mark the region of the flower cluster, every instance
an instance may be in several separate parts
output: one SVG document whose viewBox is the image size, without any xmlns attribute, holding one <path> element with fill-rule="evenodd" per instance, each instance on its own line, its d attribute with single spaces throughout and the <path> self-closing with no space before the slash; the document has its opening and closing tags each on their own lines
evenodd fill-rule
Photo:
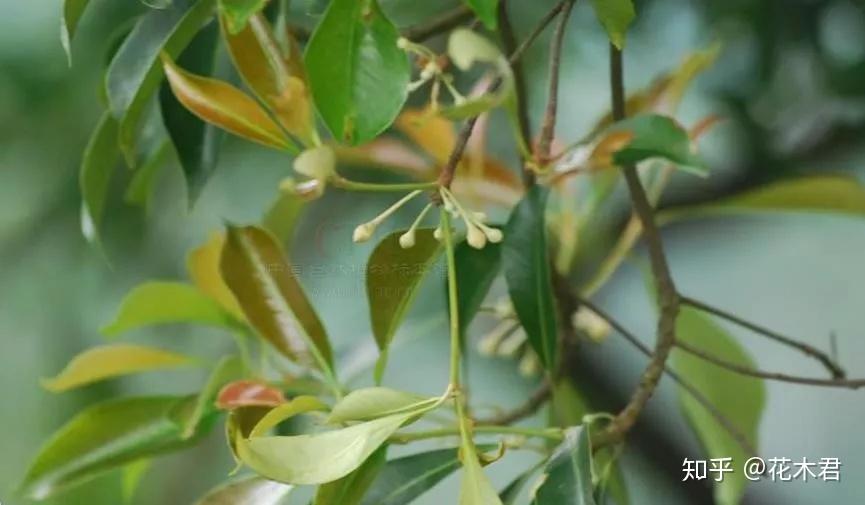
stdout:
<svg viewBox="0 0 865 505">
<path fill-rule="evenodd" d="M 444 71 L 445 63 L 444 59 L 425 46 L 410 41 L 404 37 L 400 37 L 397 42 L 398 47 L 409 54 L 416 56 L 421 67 L 418 79 L 408 84 L 408 92 L 413 92 L 421 88 L 428 82 L 432 82 L 432 87 L 430 101 L 430 109 L 434 112 L 439 106 L 439 96 L 443 85 L 451 96 L 454 104 L 459 105 L 465 102 L 466 98 L 456 89 L 453 83 L 453 75 Z"/>
</svg>

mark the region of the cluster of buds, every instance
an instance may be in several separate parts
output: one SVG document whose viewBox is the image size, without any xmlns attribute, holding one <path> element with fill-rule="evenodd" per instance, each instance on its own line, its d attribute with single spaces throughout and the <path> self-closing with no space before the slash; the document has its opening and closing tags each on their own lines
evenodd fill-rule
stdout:
<svg viewBox="0 0 865 505">
<path fill-rule="evenodd" d="M 453 75 L 444 71 L 447 59 L 436 54 L 426 46 L 412 42 L 401 36 L 397 41 L 397 47 L 409 54 L 416 56 L 421 69 L 417 80 L 408 83 L 408 91 L 411 93 L 421 88 L 428 82 L 432 82 L 432 87 L 430 103 L 432 111 L 439 107 L 439 98 L 441 87 L 444 86 L 452 98 L 454 105 L 465 103 L 466 99 L 455 87 L 453 83 Z"/>
<path fill-rule="evenodd" d="M 478 341 L 477 347 L 480 354 L 487 356 L 495 356 L 507 359 L 519 358 L 518 369 L 520 374 L 526 377 L 532 377 L 537 375 L 541 369 L 541 365 L 537 355 L 528 343 L 527 335 L 518 322 L 513 307 L 508 299 L 502 299 L 494 306 L 493 316 L 499 320 L 498 324 Z"/>
<path fill-rule="evenodd" d="M 462 219 L 466 228 L 466 240 L 471 247 L 478 249 L 482 249 L 488 242 L 493 243 L 498 243 L 502 241 L 503 237 L 501 230 L 491 227 L 486 224 L 487 218 L 486 213 L 468 210 L 462 206 L 449 189 L 442 187 L 440 193 L 444 209 L 448 212 L 456 219 Z M 434 236 L 441 241 L 442 231 L 440 227 L 435 229 Z"/>
<path fill-rule="evenodd" d="M 316 199 L 323 194 L 329 180 L 336 175 L 336 156 L 332 149 L 325 145 L 319 145 L 305 150 L 294 159 L 293 168 L 296 173 L 306 176 L 306 180 L 298 181 L 292 177 L 287 177 L 281 181 L 279 187 L 281 191 L 296 195 L 306 200 Z"/>
</svg>

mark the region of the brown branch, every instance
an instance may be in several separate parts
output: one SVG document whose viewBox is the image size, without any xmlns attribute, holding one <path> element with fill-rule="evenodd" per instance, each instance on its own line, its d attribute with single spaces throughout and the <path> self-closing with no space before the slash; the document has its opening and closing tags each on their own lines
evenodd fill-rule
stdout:
<svg viewBox="0 0 865 505">
<path fill-rule="evenodd" d="M 720 367 L 739 374 L 752 377 L 804 385 L 858 389 L 865 386 L 865 379 L 823 379 L 789 375 L 781 373 L 768 372 L 735 363 L 714 355 L 704 350 L 699 349 L 677 339 L 675 346 L 697 357 Z"/>
<path fill-rule="evenodd" d="M 532 415 L 551 397 L 551 387 L 549 381 L 545 380 L 529 397 L 525 403 L 513 409 L 492 417 L 485 419 L 480 419 L 476 421 L 476 425 L 482 426 L 487 425 L 508 425 L 523 419 Z"/>
<path fill-rule="evenodd" d="M 686 296 L 681 296 L 681 303 L 704 312 L 714 315 L 780 343 L 796 349 L 822 363 L 832 375 L 833 379 L 844 379 L 846 374 L 842 367 L 829 355 L 808 344 L 783 335 L 777 332 L 761 326 L 721 309 Z"/>
<path fill-rule="evenodd" d="M 549 62 L 549 84 L 547 104 L 535 155 L 537 163 L 544 164 L 550 156 L 550 151 L 555 129 L 557 114 L 559 79 L 563 41 L 566 27 L 574 4 L 573 0 L 567 2 L 559 18 L 551 44 Z"/>
<path fill-rule="evenodd" d="M 663 370 L 665 374 L 702 406 L 748 455 L 756 455 L 757 451 L 748 439 L 735 424 L 735 423 L 730 419 L 701 392 L 669 367 L 665 365 Z M 608 313 L 593 303 L 583 298 L 579 298 L 579 303 L 589 308 L 604 320 L 633 346 L 647 357 L 653 358 L 652 351 L 646 346 L 632 333 Z M 597 444 L 597 440 L 592 440 Z"/>
<path fill-rule="evenodd" d="M 406 38 L 416 42 L 420 42 L 445 32 L 470 20 L 475 16 L 468 6 L 461 5 L 450 10 L 429 21 L 410 26 L 401 30 L 401 35 Z M 312 36 L 312 30 L 308 27 L 296 25 L 292 25 L 289 30 L 294 37 L 299 41 L 306 41 Z"/>
<path fill-rule="evenodd" d="M 605 438 L 612 442 L 620 442 L 636 422 L 639 415 L 655 390 L 665 367 L 666 361 L 675 342 L 675 328 L 680 302 L 675 285 L 670 272 L 660 234 L 654 219 L 653 210 L 640 180 L 635 166 L 624 166 L 622 170 L 628 187 L 633 208 L 643 227 L 650 259 L 651 270 L 656 284 L 659 313 L 656 343 L 652 358 L 643 373 L 638 387 L 625 407 L 613 420 L 604 432 Z M 623 79 L 622 56 L 620 50 L 610 44 L 610 79 L 613 116 L 614 120 L 622 120 L 625 116 L 625 99 Z"/>
</svg>

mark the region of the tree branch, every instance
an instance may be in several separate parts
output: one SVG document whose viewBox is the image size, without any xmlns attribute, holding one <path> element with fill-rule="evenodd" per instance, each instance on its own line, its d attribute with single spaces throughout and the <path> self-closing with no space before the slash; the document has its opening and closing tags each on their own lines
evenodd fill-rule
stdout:
<svg viewBox="0 0 865 505">
<path fill-rule="evenodd" d="M 532 393 L 525 403 L 519 406 L 514 409 L 486 419 L 480 419 L 476 421 L 476 425 L 480 426 L 499 425 L 509 425 L 532 415 L 551 397 L 551 387 L 549 381 L 544 380 L 540 386 Z"/>
<path fill-rule="evenodd" d="M 780 343 L 798 350 L 822 363 L 827 369 L 834 379 L 842 379 L 846 377 L 846 373 L 840 365 L 827 354 L 808 344 L 791 338 L 774 331 L 751 322 L 721 309 L 686 296 L 681 296 L 682 303 L 698 310 L 714 315 Z"/>
<path fill-rule="evenodd" d="M 632 205 L 643 227 L 650 258 L 651 269 L 656 285 L 660 313 L 658 319 L 656 344 L 652 358 L 643 373 L 639 385 L 626 406 L 614 419 L 604 432 L 604 438 L 612 442 L 620 441 L 633 426 L 642 410 L 655 390 L 665 367 L 666 361 L 675 342 L 675 327 L 680 301 L 666 258 L 661 237 L 654 219 L 653 211 L 638 175 L 635 166 L 624 166 L 622 170 L 630 194 Z M 610 44 L 610 77 L 613 119 L 620 120 L 625 117 L 625 99 L 623 79 L 622 56 L 619 50 Z"/>
<path fill-rule="evenodd" d="M 535 155 L 537 162 L 543 164 L 549 159 L 552 140 L 554 136 L 557 113 L 559 79 L 562 49 L 567 24 L 574 4 L 573 0 L 567 2 L 559 18 L 551 44 L 549 63 L 549 82 L 548 97 L 543 121 Z"/>
</svg>

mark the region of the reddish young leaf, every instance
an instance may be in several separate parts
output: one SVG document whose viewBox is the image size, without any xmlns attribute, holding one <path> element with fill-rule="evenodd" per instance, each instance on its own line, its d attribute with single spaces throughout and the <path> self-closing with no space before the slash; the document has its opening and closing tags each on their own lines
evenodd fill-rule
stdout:
<svg viewBox="0 0 865 505">
<path fill-rule="evenodd" d="M 287 401 L 282 391 L 265 383 L 251 380 L 240 380 L 228 384 L 223 387 L 218 394 L 216 402 L 217 408 L 224 410 L 232 410 L 243 407 L 275 407 L 281 405 Z"/>
</svg>

